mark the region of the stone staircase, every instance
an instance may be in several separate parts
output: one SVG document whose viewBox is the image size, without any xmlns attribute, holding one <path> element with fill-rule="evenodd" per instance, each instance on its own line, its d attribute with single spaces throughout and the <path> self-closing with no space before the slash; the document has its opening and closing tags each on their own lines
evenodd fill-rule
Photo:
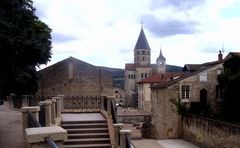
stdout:
<svg viewBox="0 0 240 148">
<path fill-rule="evenodd" d="M 62 127 L 67 130 L 68 134 L 68 140 L 64 141 L 63 146 L 64 144 L 64 148 L 111 148 L 110 140 L 107 122 L 106 120 L 91 120 L 87 121 L 85 120 L 83 121 L 63 121 L 62 123 Z"/>
</svg>

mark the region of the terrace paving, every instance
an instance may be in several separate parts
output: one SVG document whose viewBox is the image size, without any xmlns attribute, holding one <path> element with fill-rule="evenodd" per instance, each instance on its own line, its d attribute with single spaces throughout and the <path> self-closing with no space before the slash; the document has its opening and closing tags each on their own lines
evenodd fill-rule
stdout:
<svg viewBox="0 0 240 148">
<path fill-rule="evenodd" d="M 11 108 L 8 102 L 4 102 L 4 105 L 0 105 L 0 147 L 3 148 L 24 148 L 26 147 L 23 135 L 22 124 L 22 114 L 20 110 L 18 109 Z"/>
</svg>

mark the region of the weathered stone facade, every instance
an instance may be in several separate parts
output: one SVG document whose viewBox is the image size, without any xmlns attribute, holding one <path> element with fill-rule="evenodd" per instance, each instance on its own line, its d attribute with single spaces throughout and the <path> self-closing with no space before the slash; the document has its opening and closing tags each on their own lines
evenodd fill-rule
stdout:
<svg viewBox="0 0 240 148">
<path fill-rule="evenodd" d="M 163 83 L 170 81 L 175 78 L 179 77 L 185 73 L 181 72 L 166 72 L 164 73 L 157 73 L 139 82 L 138 83 L 138 108 L 147 112 L 151 112 L 151 86 L 157 85 Z"/>
<path fill-rule="evenodd" d="M 68 96 L 76 96 L 80 95 L 85 96 L 101 96 L 99 95 L 112 96 L 113 94 L 113 90 L 112 77 L 111 73 L 101 69 L 95 66 L 71 57 L 64 60 L 46 68 L 40 71 L 42 77 L 39 83 L 40 85 L 37 95 L 46 96 L 55 96 L 61 94 Z"/>
<path fill-rule="evenodd" d="M 181 124 L 180 119 L 176 112 L 173 111 L 176 106 L 173 105 L 170 100 L 173 99 L 179 100 L 182 102 L 186 102 L 188 107 L 191 109 L 191 105 L 195 102 L 199 102 L 199 104 L 201 111 L 200 113 L 202 114 L 206 111 L 211 114 L 217 114 L 221 112 L 223 105 L 222 101 L 218 97 L 218 92 L 217 88 L 218 84 L 217 78 L 220 70 L 224 70 L 223 69 L 222 61 L 214 61 L 216 62 L 204 63 L 200 69 L 194 72 L 189 72 L 191 73 L 186 72 L 186 74 L 169 82 L 163 83 L 157 86 L 153 86 L 151 90 L 152 92 L 151 100 L 153 124 L 155 133 L 157 139 L 161 139 L 178 138 L 181 134 Z"/>
<path fill-rule="evenodd" d="M 176 112 L 173 112 L 172 108 L 174 108 L 170 102 L 170 99 L 178 97 L 177 88 L 176 86 L 170 86 L 172 87 L 166 89 L 160 90 L 152 90 L 151 102 L 152 110 L 152 121 L 153 127 L 152 131 L 153 135 L 156 139 L 164 139 L 179 138 L 181 135 L 181 128 L 180 123 L 181 119 L 180 116 L 178 116 Z"/>
</svg>

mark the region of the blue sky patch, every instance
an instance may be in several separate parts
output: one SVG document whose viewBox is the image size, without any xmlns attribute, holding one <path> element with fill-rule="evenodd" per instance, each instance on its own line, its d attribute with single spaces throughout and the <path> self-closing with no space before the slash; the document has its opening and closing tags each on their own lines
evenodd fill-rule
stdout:
<svg viewBox="0 0 240 148">
<path fill-rule="evenodd" d="M 224 8 L 221 12 L 221 16 L 227 19 L 236 17 L 240 17 L 240 3 L 235 3 L 237 4 L 232 5 L 229 7 Z"/>
</svg>

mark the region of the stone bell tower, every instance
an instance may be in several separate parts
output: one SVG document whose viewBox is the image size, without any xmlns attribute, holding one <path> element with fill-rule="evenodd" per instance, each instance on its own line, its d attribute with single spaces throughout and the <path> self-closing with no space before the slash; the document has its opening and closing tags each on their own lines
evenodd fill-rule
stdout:
<svg viewBox="0 0 240 148">
<path fill-rule="evenodd" d="M 166 71 L 166 59 L 163 55 L 162 53 L 162 49 L 160 47 L 160 54 L 156 61 L 157 65 L 157 72 L 160 73 L 165 73 Z"/>
</svg>

